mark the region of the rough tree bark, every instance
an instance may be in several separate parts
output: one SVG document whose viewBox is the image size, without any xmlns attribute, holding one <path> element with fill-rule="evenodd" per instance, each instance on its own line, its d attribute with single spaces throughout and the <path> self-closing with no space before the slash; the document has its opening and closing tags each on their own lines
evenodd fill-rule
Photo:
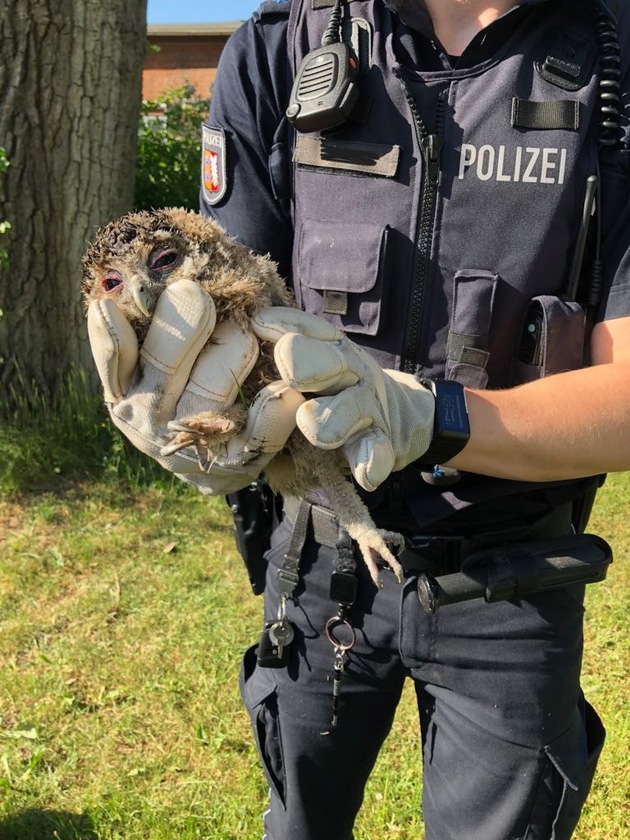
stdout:
<svg viewBox="0 0 630 840">
<path fill-rule="evenodd" d="M 0 9 L 0 146 L 5 148 L 11 166 L 0 178 L 0 221 L 8 220 L 12 227 L 1 243 L 8 249 L 9 267 L 0 270 L 0 401 L 19 377 L 27 383 L 34 382 L 50 397 L 72 364 L 92 369 L 80 296 L 81 259 L 86 244 L 97 228 L 132 206 L 142 70 L 146 47 L 146 0 L 1 0 Z"/>
</svg>

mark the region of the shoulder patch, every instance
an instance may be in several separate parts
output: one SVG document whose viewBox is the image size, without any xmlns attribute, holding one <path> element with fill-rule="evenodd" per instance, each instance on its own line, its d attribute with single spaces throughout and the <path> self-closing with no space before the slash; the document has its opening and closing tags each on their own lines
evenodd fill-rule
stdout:
<svg viewBox="0 0 630 840">
<path fill-rule="evenodd" d="M 202 128 L 202 188 L 205 201 L 212 206 L 218 204 L 225 196 L 227 189 L 226 140 L 224 129 L 215 128 L 203 123 Z"/>
</svg>

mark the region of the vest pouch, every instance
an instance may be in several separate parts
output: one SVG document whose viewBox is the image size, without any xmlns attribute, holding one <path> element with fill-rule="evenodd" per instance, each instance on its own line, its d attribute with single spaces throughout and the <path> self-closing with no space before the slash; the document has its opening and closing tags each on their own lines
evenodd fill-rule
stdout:
<svg viewBox="0 0 630 840">
<path fill-rule="evenodd" d="M 302 225 L 299 237 L 298 268 L 295 286 L 295 293 L 298 304 L 306 310 L 321 316 L 346 332 L 377 335 L 383 315 L 383 276 L 389 228 L 369 223 L 347 223 L 306 219 Z"/>
<path fill-rule="evenodd" d="M 526 311 L 521 330 L 517 352 L 512 361 L 510 381 L 510 385 L 516 385 L 542 378 L 556 373 L 583 368 L 584 360 L 586 333 L 586 317 L 584 309 L 575 301 L 556 296 L 543 295 L 532 299 Z"/>
<path fill-rule="evenodd" d="M 455 380 L 469 387 L 482 389 L 486 387 L 488 382 L 487 366 L 490 358 L 489 345 L 489 338 L 496 292 L 500 279 L 498 275 L 490 271 L 479 269 L 464 269 L 456 272 L 453 281 L 453 298 L 447 345 L 446 378 Z"/>
</svg>

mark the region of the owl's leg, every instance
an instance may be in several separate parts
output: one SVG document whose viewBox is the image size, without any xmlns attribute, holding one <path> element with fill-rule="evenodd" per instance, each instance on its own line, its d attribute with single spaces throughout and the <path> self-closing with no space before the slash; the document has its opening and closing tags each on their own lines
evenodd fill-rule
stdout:
<svg viewBox="0 0 630 840">
<path fill-rule="evenodd" d="M 356 492 L 354 487 L 344 476 L 337 460 L 333 456 L 332 452 L 316 454 L 317 477 L 319 484 L 327 495 L 331 509 L 335 511 L 341 524 L 357 544 L 372 579 L 379 589 L 383 585 L 378 563 L 379 559 L 388 565 L 394 573 L 398 582 L 402 584 L 404 577 L 403 570 L 391 548 L 401 550 L 405 544 L 404 537 L 396 532 L 379 529 L 374 522 L 367 507 Z"/>
</svg>

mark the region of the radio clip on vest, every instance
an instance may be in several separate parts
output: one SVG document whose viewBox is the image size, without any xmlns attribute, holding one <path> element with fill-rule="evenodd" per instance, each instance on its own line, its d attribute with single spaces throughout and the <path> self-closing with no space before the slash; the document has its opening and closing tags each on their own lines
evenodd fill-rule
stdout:
<svg viewBox="0 0 630 840">
<path fill-rule="evenodd" d="M 351 47 L 341 40 L 341 0 L 336 0 L 321 46 L 309 52 L 304 58 L 296 74 L 286 114 L 289 121 L 301 132 L 323 132 L 334 128 L 344 123 L 354 108 L 358 95 L 357 81 L 359 70 L 358 60 Z"/>
</svg>

